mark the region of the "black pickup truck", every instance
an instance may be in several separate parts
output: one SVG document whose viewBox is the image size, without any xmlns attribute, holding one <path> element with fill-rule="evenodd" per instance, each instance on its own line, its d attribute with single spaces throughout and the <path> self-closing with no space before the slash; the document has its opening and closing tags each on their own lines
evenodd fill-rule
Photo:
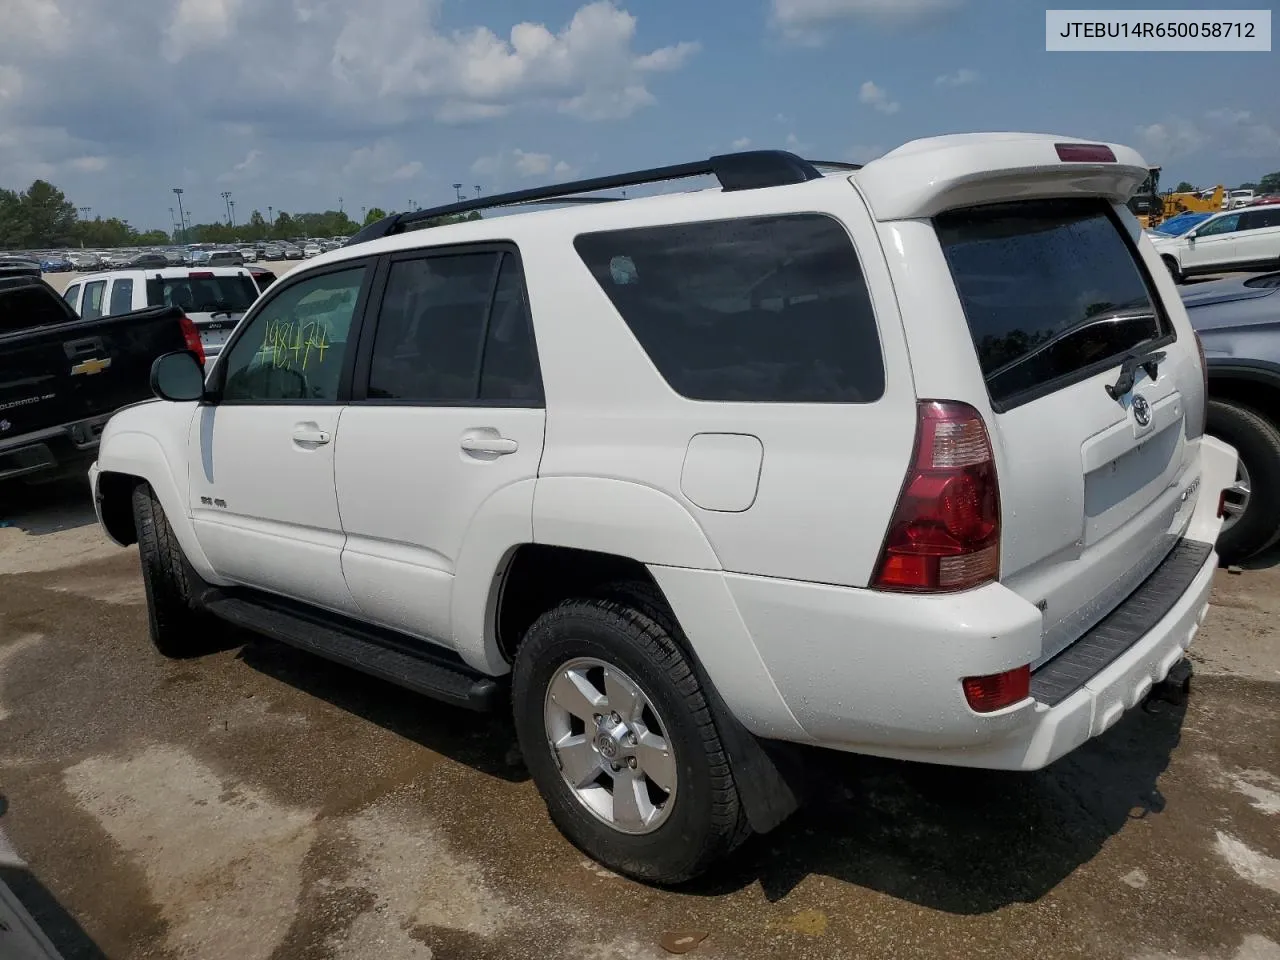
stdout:
<svg viewBox="0 0 1280 960">
<path fill-rule="evenodd" d="M 171 351 L 189 349 L 202 356 L 198 332 L 192 322 L 176 307 L 156 307 L 88 321 L 80 319 L 59 294 L 36 274 L 0 263 L 0 484 L 13 479 L 37 483 L 86 469 L 94 456 L 103 425 L 117 409 L 150 398 L 149 375 L 154 358 Z"/>
</svg>

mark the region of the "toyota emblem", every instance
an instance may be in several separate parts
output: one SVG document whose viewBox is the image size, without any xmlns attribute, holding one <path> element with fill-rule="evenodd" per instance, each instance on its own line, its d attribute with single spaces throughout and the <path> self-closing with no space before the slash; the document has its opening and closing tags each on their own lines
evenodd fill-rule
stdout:
<svg viewBox="0 0 1280 960">
<path fill-rule="evenodd" d="M 1151 410 L 1148 401 L 1143 397 L 1139 395 L 1134 395 L 1132 403 L 1132 409 L 1135 420 L 1139 426 L 1146 427 L 1151 423 Z"/>
</svg>

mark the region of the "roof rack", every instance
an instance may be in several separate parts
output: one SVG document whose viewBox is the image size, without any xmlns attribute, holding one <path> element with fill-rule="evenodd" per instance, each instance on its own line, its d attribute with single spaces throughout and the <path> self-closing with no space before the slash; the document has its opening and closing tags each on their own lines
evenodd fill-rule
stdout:
<svg viewBox="0 0 1280 960">
<path fill-rule="evenodd" d="M 609 202 L 620 198 L 583 198 L 576 195 L 598 191 L 711 175 L 716 177 L 725 192 L 800 183 L 822 178 L 820 167 L 856 170 L 860 165 L 831 161 L 810 162 L 788 151 L 762 150 L 718 155 L 710 159 L 570 182 L 464 200 L 432 208 L 390 215 L 362 229 L 343 245 L 350 246 L 402 232 L 416 224 L 425 224 L 436 218 L 501 207 L 529 204 Z"/>
</svg>

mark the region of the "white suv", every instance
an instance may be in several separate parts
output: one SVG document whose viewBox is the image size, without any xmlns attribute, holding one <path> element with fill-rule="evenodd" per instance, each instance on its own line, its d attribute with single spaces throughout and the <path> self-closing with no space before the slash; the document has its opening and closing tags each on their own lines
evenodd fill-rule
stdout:
<svg viewBox="0 0 1280 960">
<path fill-rule="evenodd" d="M 232 622 L 466 708 L 489 709 L 510 699 L 523 756 L 555 822 L 573 842 L 611 868 L 648 881 L 679 882 L 789 814 L 797 801 L 787 742 L 938 763 L 1016 770 L 1038 769 L 1107 729 L 1177 665 L 1206 613 L 1223 490 L 1235 479 L 1235 451 L 1203 434 L 1205 387 L 1196 339 L 1171 280 L 1125 202 L 1148 168 L 1132 149 L 1036 135 L 984 134 L 915 141 L 858 170 L 765 151 L 484 199 L 502 206 L 704 173 L 719 177 L 718 189 L 488 218 L 406 232 L 406 228 L 482 201 L 390 217 L 279 281 L 250 310 L 206 378 L 192 355 L 168 354 L 152 370 L 158 401 L 120 412 L 106 427 L 91 478 L 102 525 L 118 544 L 139 543 L 154 643 L 165 654 L 190 655 Z"/>
</svg>

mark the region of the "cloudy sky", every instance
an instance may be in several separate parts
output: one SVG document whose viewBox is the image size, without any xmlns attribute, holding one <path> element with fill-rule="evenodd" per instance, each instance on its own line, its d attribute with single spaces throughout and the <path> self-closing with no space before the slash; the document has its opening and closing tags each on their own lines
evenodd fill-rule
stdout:
<svg viewBox="0 0 1280 960">
<path fill-rule="evenodd" d="M 447 202 L 458 181 L 490 191 L 697 158 L 739 147 L 788 147 L 816 158 L 865 160 L 912 138 L 958 131 L 1009 129 L 1056 132 L 1132 143 L 1165 169 L 1165 180 L 1236 184 L 1280 168 L 1280 68 L 1274 54 L 1046 54 L 1043 6 L 1018 0 L 547 0 L 69 0 L 0 0 L 0 187 L 23 188 L 35 177 L 49 178 L 96 215 L 124 217 L 140 228 L 167 226 L 176 185 L 199 222 L 222 212 L 221 190 L 233 191 L 238 219 L 256 208 L 294 211 L 375 206 L 393 209 Z"/>
</svg>

